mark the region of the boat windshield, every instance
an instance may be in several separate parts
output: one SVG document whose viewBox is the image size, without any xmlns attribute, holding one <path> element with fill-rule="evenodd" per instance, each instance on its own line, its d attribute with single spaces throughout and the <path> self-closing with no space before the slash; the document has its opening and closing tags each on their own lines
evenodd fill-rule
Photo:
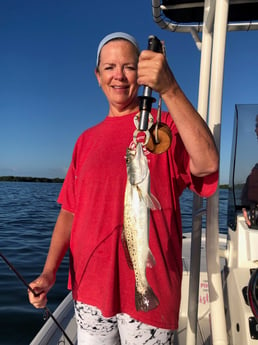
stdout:
<svg viewBox="0 0 258 345">
<path fill-rule="evenodd" d="M 250 105 L 237 104 L 235 108 L 234 127 L 231 160 L 231 168 L 229 182 L 229 192 L 228 215 L 228 225 L 233 229 L 235 229 L 236 223 L 236 215 L 244 208 L 250 209 L 256 207 L 258 204 L 258 104 L 248 104 Z"/>
</svg>

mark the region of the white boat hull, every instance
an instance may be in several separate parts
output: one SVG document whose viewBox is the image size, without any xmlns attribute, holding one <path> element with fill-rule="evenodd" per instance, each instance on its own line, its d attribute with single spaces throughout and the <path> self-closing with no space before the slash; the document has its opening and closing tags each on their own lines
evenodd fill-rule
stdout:
<svg viewBox="0 0 258 345">
<path fill-rule="evenodd" d="M 74 306 L 71 291 L 65 298 L 55 311 L 53 315 L 57 321 L 62 327 L 65 331 L 71 341 L 75 345 L 77 344 L 77 332 L 76 321 L 74 315 Z M 65 345 L 69 345 L 68 341 L 65 337 L 60 329 L 53 320 L 54 319 L 50 318 L 48 320 L 40 330 L 39 332 L 32 341 L 29 345 L 55 345 L 60 344 Z"/>
</svg>

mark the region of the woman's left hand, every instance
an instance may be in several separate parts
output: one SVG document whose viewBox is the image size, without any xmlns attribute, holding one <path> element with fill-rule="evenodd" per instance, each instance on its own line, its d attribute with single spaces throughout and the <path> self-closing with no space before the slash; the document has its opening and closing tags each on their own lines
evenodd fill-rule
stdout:
<svg viewBox="0 0 258 345">
<path fill-rule="evenodd" d="M 138 77 L 137 81 L 139 85 L 144 85 L 148 86 L 154 90 L 162 95 L 164 93 L 173 86 L 177 87 L 177 83 L 164 55 L 162 53 L 158 53 L 148 50 L 143 50 L 140 55 L 138 65 Z"/>
</svg>

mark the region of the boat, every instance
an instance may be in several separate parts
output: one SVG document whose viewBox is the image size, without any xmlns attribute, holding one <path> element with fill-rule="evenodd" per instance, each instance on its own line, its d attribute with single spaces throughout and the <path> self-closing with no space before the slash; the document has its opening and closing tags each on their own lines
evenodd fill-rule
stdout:
<svg viewBox="0 0 258 345">
<path fill-rule="evenodd" d="M 39 331 L 29 345 L 55 345 L 60 344 L 64 345 L 69 344 L 77 344 L 77 329 L 76 322 L 74 314 L 74 305 L 71 291 L 64 299 L 53 313 L 53 317 L 49 317 L 47 321 Z"/>
<path fill-rule="evenodd" d="M 257 104 L 245 105 L 236 103 L 235 110 L 229 187 L 228 224 L 228 234 L 221 234 L 219 227 L 219 189 L 207 202 L 194 194 L 193 201 L 192 232 L 183 234 L 183 250 L 182 254 L 183 266 L 182 297 L 180 310 L 179 327 L 174 336 L 173 345 L 258 345 L 258 213 L 257 206 L 244 203 L 242 196 L 247 177 L 257 164 L 256 157 L 257 144 L 254 129 L 258 108 Z M 258 0 L 152 0 L 153 19 L 161 29 L 192 35 L 197 47 L 201 52 L 198 106 L 198 111 L 208 124 L 213 133 L 217 146 L 220 151 L 220 137 L 224 63 L 227 32 L 232 31 L 243 31 L 258 30 Z M 70 292 L 53 314 L 68 336 L 72 344 L 77 344 L 72 297 Z M 50 318 L 32 341 L 30 345 L 70 344 L 54 321 Z M 242 210 L 250 208 L 253 223 L 248 227 Z M 204 216 L 207 224 L 203 227 Z"/>
</svg>

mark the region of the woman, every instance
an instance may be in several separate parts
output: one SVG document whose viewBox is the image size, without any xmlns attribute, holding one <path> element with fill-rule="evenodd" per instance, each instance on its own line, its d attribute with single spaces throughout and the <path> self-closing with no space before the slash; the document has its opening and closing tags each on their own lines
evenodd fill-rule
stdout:
<svg viewBox="0 0 258 345">
<path fill-rule="evenodd" d="M 75 147 L 71 164 L 61 191 L 58 201 L 62 206 L 52 237 L 50 248 L 42 274 L 29 285 L 40 294 L 38 298 L 29 292 L 30 302 L 37 308 L 43 308 L 47 301 L 46 295 L 55 282 L 56 272 L 68 248 L 70 247 L 70 263 L 69 288 L 72 289 L 78 326 L 78 344 L 156 344 L 171 344 L 173 331 L 178 327 L 182 270 L 181 256 L 182 234 L 179 198 L 183 190 L 188 187 L 199 194 L 208 197 L 216 190 L 218 178 L 218 156 L 213 138 L 207 126 L 188 100 L 176 81 L 163 54 L 150 51 L 139 52 L 138 44 L 133 37 L 124 33 L 114 33 L 107 36 L 100 42 L 97 54 L 96 78 L 109 103 L 109 111 L 107 117 L 99 124 L 85 131 L 79 138 Z M 172 144 L 166 153 L 156 155 L 145 150 L 149 164 L 152 191 L 161 204 L 161 210 L 151 211 L 150 230 L 150 246 L 157 265 L 147 271 L 148 280 L 159 300 L 159 307 L 147 312 L 136 310 L 134 301 L 135 281 L 134 272 L 129 269 L 121 241 L 121 235 L 123 228 L 123 210 L 126 175 L 125 155 L 127 147 L 133 147 L 134 118 L 139 109 L 137 94 L 139 85 L 147 85 L 160 94 L 169 111 L 162 113 L 162 121 L 170 127 L 172 134 Z M 157 111 L 153 110 L 152 115 L 156 118 Z"/>
</svg>

